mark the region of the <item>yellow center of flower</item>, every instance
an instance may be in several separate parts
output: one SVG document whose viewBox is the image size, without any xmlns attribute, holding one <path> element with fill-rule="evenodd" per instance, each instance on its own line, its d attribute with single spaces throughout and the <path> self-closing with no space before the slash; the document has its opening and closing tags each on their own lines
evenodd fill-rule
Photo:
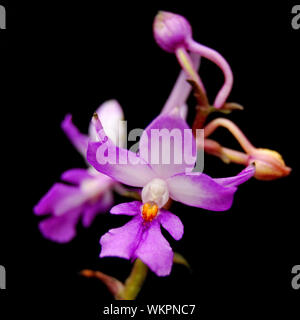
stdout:
<svg viewBox="0 0 300 320">
<path fill-rule="evenodd" d="M 145 222 L 150 222 L 156 217 L 158 213 L 158 209 L 159 209 L 156 203 L 152 202 L 148 202 L 144 204 L 142 208 L 142 216 Z"/>
</svg>

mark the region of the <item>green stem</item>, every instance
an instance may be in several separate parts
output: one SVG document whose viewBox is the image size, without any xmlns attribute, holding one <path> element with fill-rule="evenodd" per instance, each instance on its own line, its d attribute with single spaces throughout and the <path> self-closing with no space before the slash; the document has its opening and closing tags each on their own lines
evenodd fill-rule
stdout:
<svg viewBox="0 0 300 320">
<path fill-rule="evenodd" d="M 135 299 L 140 291 L 145 280 L 148 272 L 148 268 L 140 259 L 136 259 L 133 266 L 132 270 L 128 278 L 126 279 L 123 290 L 117 295 L 116 300 L 135 300 Z"/>
</svg>

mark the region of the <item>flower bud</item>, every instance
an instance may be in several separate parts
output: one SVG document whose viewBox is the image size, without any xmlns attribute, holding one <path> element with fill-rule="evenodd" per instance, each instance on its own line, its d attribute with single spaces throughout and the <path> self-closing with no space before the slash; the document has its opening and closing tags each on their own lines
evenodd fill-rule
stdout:
<svg viewBox="0 0 300 320">
<path fill-rule="evenodd" d="M 81 275 L 88 278 L 96 278 L 103 282 L 107 287 L 108 289 L 116 299 L 119 299 L 119 297 L 124 289 L 124 284 L 117 279 L 101 272 L 99 271 L 95 271 L 87 269 L 80 271 L 80 275 Z"/>
<path fill-rule="evenodd" d="M 267 149 L 258 148 L 253 151 L 250 156 L 250 161 L 254 161 L 256 166 L 256 170 L 255 177 L 260 180 L 274 180 L 278 178 L 284 177 L 290 174 L 291 169 L 285 165 L 284 161 L 279 153 L 275 151 Z"/>
<path fill-rule="evenodd" d="M 168 12 L 161 11 L 155 16 L 153 27 L 154 37 L 157 43 L 160 47 L 166 51 L 173 53 L 177 48 L 181 46 L 185 46 L 186 40 L 192 37 L 192 30 L 190 25 L 188 21 L 181 15 L 175 14 Z"/>
<path fill-rule="evenodd" d="M 230 120 L 222 118 L 217 118 L 209 123 L 205 128 L 205 151 L 210 154 L 217 156 L 227 163 L 231 162 L 245 165 L 247 166 L 253 162 L 255 162 L 256 170 L 254 177 L 260 180 L 274 180 L 289 175 L 291 171 L 291 168 L 286 166 L 282 156 L 277 152 L 272 150 L 261 148 L 255 148 L 239 128 Z M 221 126 L 229 130 L 243 148 L 244 152 L 242 152 L 223 147 L 214 141 L 206 138 L 215 131 L 219 126 Z"/>
</svg>

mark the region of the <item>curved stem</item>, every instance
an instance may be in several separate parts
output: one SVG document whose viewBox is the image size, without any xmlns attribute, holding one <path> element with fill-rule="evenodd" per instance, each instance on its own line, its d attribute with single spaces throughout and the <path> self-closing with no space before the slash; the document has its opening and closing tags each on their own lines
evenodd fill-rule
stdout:
<svg viewBox="0 0 300 320">
<path fill-rule="evenodd" d="M 186 72 L 182 70 L 179 74 L 179 75 L 173 88 L 161 112 L 163 114 L 167 113 L 176 107 L 181 107 L 186 101 L 191 91 L 191 86 L 187 81 L 187 76 Z M 197 54 L 191 54 L 191 60 L 193 67 L 197 72 L 200 66 L 200 56 Z"/>
<path fill-rule="evenodd" d="M 191 59 L 185 48 L 181 47 L 179 47 L 175 52 L 178 61 L 188 77 L 187 80 L 193 87 L 198 103 L 198 105 L 207 107 L 209 104 L 204 86 L 200 77 L 197 71 L 193 66 Z"/>
<path fill-rule="evenodd" d="M 223 147 L 222 150 L 222 155 L 227 158 L 231 160 L 230 161 L 235 163 L 247 166 L 249 162 L 250 156 L 242 152 L 238 151 L 228 148 Z"/>
<path fill-rule="evenodd" d="M 232 71 L 228 63 L 221 54 L 214 50 L 198 43 L 192 39 L 188 39 L 187 42 L 188 49 L 192 52 L 197 53 L 213 62 L 222 69 L 225 79 L 224 83 L 222 87 L 219 91 L 215 99 L 214 104 L 215 108 L 221 108 L 226 101 L 229 95 L 232 88 L 233 82 L 233 76 Z"/>
<path fill-rule="evenodd" d="M 256 149 L 255 148 L 250 142 L 239 128 L 231 121 L 227 119 L 223 118 L 217 118 L 209 123 L 204 129 L 204 134 L 205 138 L 206 138 L 214 132 L 217 128 L 221 126 L 229 130 L 232 134 L 237 140 L 246 153 L 250 153 L 254 151 Z"/>
<path fill-rule="evenodd" d="M 134 300 L 137 296 L 140 291 L 145 280 L 148 272 L 148 268 L 140 259 L 136 259 L 133 266 L 132 270 L 128 278 L 126 279 L 123 290 L 120 292 L 116 298 L 116 300 Z"/>
<path fill-rule="evenodd" d="M 187 52 L 185 48 L 181 47 L 179 47 L 175 52 L 177 58 L 183 70 L 185 71 L 189 78 L 196 82 L 204 93 L 206 92 L 203 84 L 202 81 L 199 76 L 196 69 L 194 68 L 193 63 L 190 56 Z"/>
<path fill-rule="evenodd" d="M 228 163 L 233 162 L 237 164 L 248 165 L 250 157 L 250 156 L 245 153 L 221 146 L 219 143 L 213 140 L 209 139 L 205 139 L 204 144 L 204 149 L 207 154 L 213 155 L 219 157 L 223 162 Z M 197 146 L 200 147 L 202 146 Z"/>
</svg>

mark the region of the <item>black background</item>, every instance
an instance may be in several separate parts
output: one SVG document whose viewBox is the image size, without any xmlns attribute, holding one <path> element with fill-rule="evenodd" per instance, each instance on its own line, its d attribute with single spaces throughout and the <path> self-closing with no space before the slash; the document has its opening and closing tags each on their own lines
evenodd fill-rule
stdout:
<svg viewBox="0 0 300 320">
<path fill-rule="evenodd" d="M 85 166 L 84 162 L 61 131 L 60 124 L 66 113 L 72 113 L 74 122 L 84 133 L 95 109 L 107 99 L 116 98 L 123 107 L 129 128 L 144 128 L 160 111 L 179 72 L 179 67 L 174 56 L 163 51 L 156 45 L 152 35 L 152 21 L 158 10 L 172 11 L 186 16 L 193 27 L 194 39 L 219 51 L 230 62 L 235 78 L 234 87 L 229 99 L 244 105 L 245 111 L 237 111 L 230 116 L 243 130 L 255 146 L 278 150 L 293 171 L 290 177 L 271 182 L 252 180 L 239 188 L 232 208 L 228 212 L 214 213 L 177 204 L 172 209 L 182 220 L 185 226 L 184 238 L 177 243 L 166 235 L 175 251 L 182 253 L 192 265 L 192 273 L 183 267 L 175 265 L 170 277 L 160 278 L 150 273 L 137 301 L 141 303 L 197 303 L 203 312 L 227 314 L 269 314 L 283 309 L 285 314 L 296 310 L 299 293 L 291 288 L 291 268 L 299 262 L 299 225 L 298 192 L 299 176 L 298 151 L 300 50 L 299 46 L 300 32 L 291 28 L 291 9 L 294 3 L 230 2 L 223 3 L 186 1 L 182 4 L 122 4 L 102 1 L 77 3 L 73 2 L 56 3 L 52 2 L 26 3 L 20 5 L 6 4 L 7 14 L 7 29 L 0 32 L 1 82 L 2 192 L 0 262 L 7 268 L 7 291 L 1 291 L 0 301 L 12 300 L 9 311 L 43 317 L 46 312 L 60 317 L 63 313 L 84 312 L 85 318 L 95 319 L 101 310 L 101 305 L 113 300 L 103 284 L 94 279 L 84 279 L 77 274 L 84 268 L 98 269 L 124 281 L 130 270 L 130 262 L 119 259 L 99 259 L 99 237 L 111 228 L 120 226 L 129 219 L 106 215 L 98 216 L 90 229 L 78 228 L 78 236 L 71 243 L 64 245 L 56 244 L 42 238 L 37 227 L 40 218 L 33 216 L 32 208 L 64 171 L 70 168 Z M 221 72 L 211 63 L 203 59 L 200 72 L 211 102 L 223 80 Z M 241 170 L 240 166 L 223 164 L 220 160 L 207 156 L 205 160 L 205 172 L 214 177 L 229 176 Z M 224 130 L 220 128 L 214 137 L 225 145 L 237 148 L 236 141 Z M 189 121 L 194 116 L 193 98 L 190 98 Z M 125 200 L 117 197 L 116 202 Z"/>
</svg>

